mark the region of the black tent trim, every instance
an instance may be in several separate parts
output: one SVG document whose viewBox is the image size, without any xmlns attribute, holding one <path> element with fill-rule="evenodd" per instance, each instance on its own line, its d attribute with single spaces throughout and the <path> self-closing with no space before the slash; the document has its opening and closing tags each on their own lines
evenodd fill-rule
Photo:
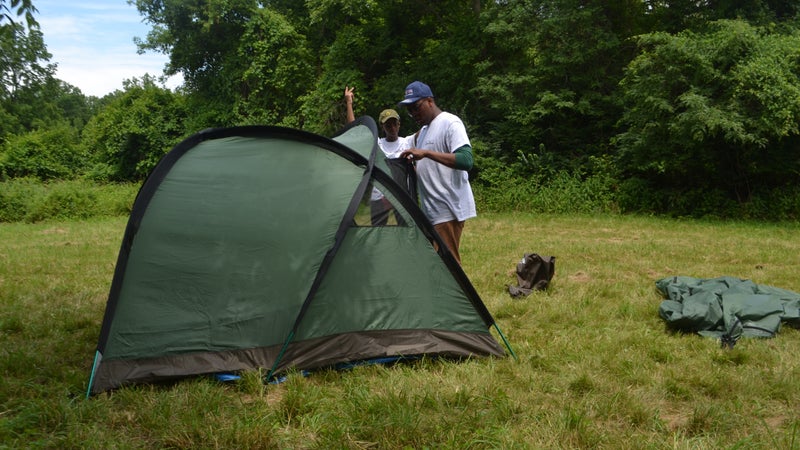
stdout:
<svg viewBox="0 0 800 450">
<path fill-rule="evenodd" d="M 335 235 L 332 246 L 326 253 L 324 257 L 297 316 L 280 352 L 266 378 L 270 379 L 278 366 L 285 351 L 298 329 L 303 319 L 337 252 L 350 226 L 354 219 L 360 203 L 369 186 L 375 163 L 376 154 L 378 150 L 377 140 L 372 147 L 369 159 L 361 179 L 352 197 Z M 373 133 L 377 133 L 374 122 L 368 125 Z"/>
</svg>

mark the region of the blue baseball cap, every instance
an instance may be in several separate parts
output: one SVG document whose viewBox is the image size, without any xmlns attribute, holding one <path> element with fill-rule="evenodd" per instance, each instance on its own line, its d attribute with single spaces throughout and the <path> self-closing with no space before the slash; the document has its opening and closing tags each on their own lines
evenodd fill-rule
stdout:
<svg viewBox="0 0 800 450">
<path fill-rule="evenodd" d="M 422 98 L 434 97 L 434 96 L 429 86 L 419 81 L 414 81 L 406 87 L 405 91 L 404 100 L 398 103 L 401 105 L 406 105 L 414 103 Z"/>
</svg>

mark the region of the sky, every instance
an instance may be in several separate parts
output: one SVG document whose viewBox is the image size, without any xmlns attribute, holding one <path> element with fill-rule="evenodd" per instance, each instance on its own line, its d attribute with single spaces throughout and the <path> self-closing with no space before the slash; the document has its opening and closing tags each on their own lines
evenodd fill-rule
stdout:
<svg viewBox="0 0 800 450">
<path fill-rule="evenodd" d="M 157 77 L 162 75 L 168 56 L 150 51 L 139 56 L 133 37 L 145 38 L 150 28 L 133 5 L 128 5 L 127 0 L 34 0 L 33 4 L 39 11 L 35 17 L 40 25 L 48 52 L 52 54 L 50 62 L 57 64 L 56 77 L 78 88 L 86 95 L 101 97 L 122 87 L 123 80 L 142 77 L 146 73 Z M 180 85 L 180 76 L 169 79 L 166 87 L 173 88 Z"/>
</svg>

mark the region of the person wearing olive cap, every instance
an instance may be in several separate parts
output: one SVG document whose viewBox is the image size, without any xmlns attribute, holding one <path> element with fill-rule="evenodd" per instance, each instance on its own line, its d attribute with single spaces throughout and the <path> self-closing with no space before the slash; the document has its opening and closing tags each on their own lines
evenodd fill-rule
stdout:
<svg viewBox="0 0 800 450">
<path fill-rule="evenodd" d="M 405 149 L 410 148 L 413 136 L 405 137 L 399 137 L 400 125 L 400 117 L 395 109 L 384 109 L 379 116 L 379 126 L 383 129 L 385 136 L 378 139 L 378 145 L 388 159 L 397 159 Z M 371 222 L 373 226 L 382 226 L 387 225 L 390 214 L 393 210 L 391 204 L 377 188 L 373 187 L 370 199 Z M 346 104 L 347 122 L 353 122 L 355 118 L 353 110 L 353 88 L 346 87 L 344 95 Z M 402 217 L 395 213 L 395 217 L 399 225 L 403 223 Z"/>
<path fill-rule="evenodd" d="M 474 166 L 471 144 L 464 125 L 460 118 L 453 114 L 441 110 L 437 105 L 430 87 L 419 81 L 414 81 L 406 87 L 403 100 L 397 105 L 404 107 L 421 128 L 412 148 L 403 151 L 399 157 L 416 160 L 416 171 L 419 195 L 422 209 L 456 260 L 461 263 L 459 251 L 461 235 L 466 220 L 477 216 L 474 196 L 469 182 L 468 171 Z"/>
</svg>

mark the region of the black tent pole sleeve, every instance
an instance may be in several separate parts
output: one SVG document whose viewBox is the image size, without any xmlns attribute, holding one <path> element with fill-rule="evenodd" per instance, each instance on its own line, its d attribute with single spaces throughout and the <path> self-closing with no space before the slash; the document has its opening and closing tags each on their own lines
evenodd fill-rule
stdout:
<svg viewBox="0 0 800 450">
<path fill-rule="evenodd" d="M 351 227 L 361 201 L 368 188 L 372 175 L 377 149 L 378 151 L 377 139 L 375 139 L 368 163 L 363 173 L 362 178 L 353 195 L 336 232 L 332 247 L 327 251 L 292 327 L 272 367 L 267 375 L 266 380 L 270 380 L 277 368 L 287 348 L 297 331 L 326 274 L 348 231 Z"/>
</svg>

